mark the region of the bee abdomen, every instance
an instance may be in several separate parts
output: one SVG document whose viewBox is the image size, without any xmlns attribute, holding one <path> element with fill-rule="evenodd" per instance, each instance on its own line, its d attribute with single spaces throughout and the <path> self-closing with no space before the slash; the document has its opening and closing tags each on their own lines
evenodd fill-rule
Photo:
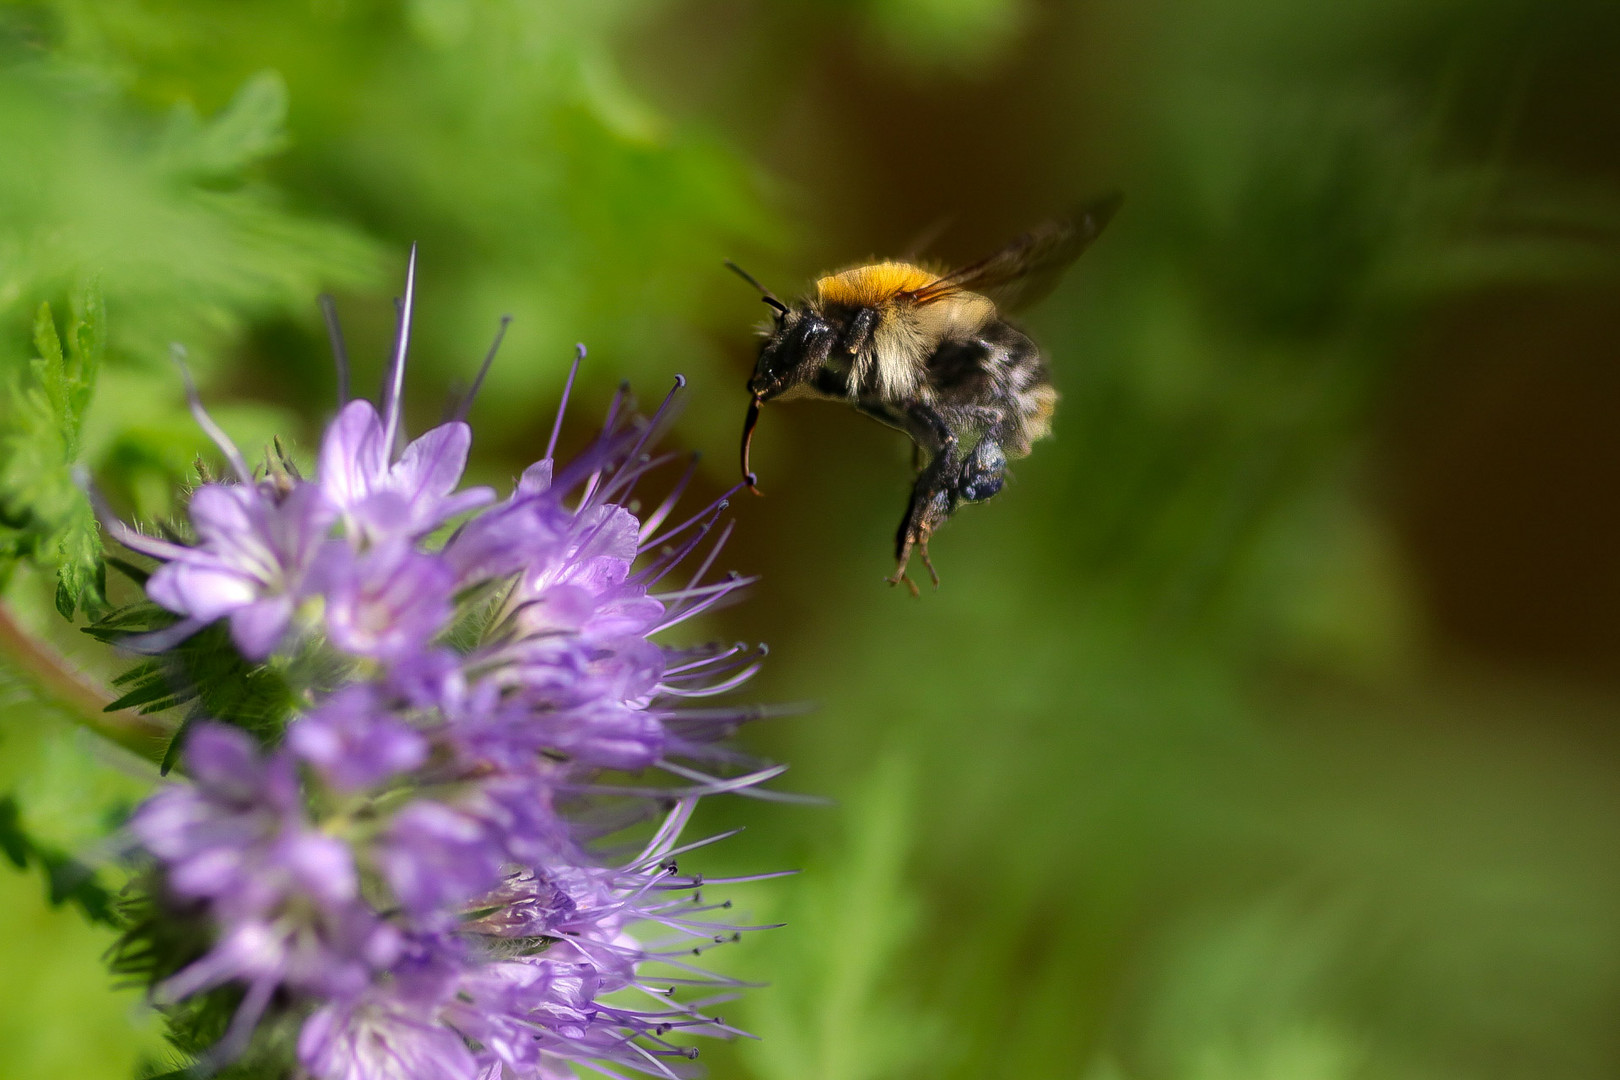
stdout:
<svg viewBox="0 0 1620 1080">
<path fill-rule="evenodd" d="M 969 406 L 990 406 L 1002 415 L 996 434 L 1008 454 L 1017 458 L 1029 454 L 1033 442 L 1050 434 L 1051 418 L 1058 396 L 1049 379 L 1046 363 L 1034 341 L 1006 321 L 997 319 L 986 324 L 973 336 L 941 343 L 927 362 L 929 386 L 941 403 Z"/>
</svg>

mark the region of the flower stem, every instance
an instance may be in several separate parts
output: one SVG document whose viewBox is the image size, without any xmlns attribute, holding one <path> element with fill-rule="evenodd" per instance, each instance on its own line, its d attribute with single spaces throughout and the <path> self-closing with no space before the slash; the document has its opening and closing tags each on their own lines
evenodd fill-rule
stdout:
<svg viewBox="0 0 1620 1080">
<path fill-rule="evenodd" d="M 51 702 L 69 712 L 77 722 L 112 742 L 154 763 L 161 760 L 167 742 L 173 733 L 169 725 L 132 710 L 105 712 L 109 699 L 103 691 L 87 679 L 64 657 L 25 630 L 4 603 L 0 603 L 0 660 Z"/>
</svg>

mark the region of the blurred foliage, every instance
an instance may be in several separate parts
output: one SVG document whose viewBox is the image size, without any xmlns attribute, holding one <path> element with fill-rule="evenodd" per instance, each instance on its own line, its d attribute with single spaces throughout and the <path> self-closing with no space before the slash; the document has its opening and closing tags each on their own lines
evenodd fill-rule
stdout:
<svg viewBox="0 0 1620 1080">
<path fill-rule="evenodd" d="M 554 392 L 534 371 L 565 371 L 573 342 L 584 338 L 620 372 L 662 383 L 671 367 L 701 365 L 712 355 L 700 347 L 694 309 L 708 287 L 692 266 L 713 266 L 743 237 L 759 240 L 776 232 L 760 206 L 761 178 L 735 153 L 699 127 L 674 128 L 630 89 L 610 48 L 618 31 L 645 8 L 639 3 L 391 2 L 291 5 L 279 0 L 254 0 L 224 8 L 207 1 L 116 6 L 66 3 L 49 7 L 48 30 L 68 57 L 114 75 L 129 98 L 166 105 L 177 100 L 225 104 L 244 71 L 275 70 L 290 92 L 289 121 L 299 133 L 276 162 L 280 190 L 298 205 L 316 207 L 385 236 L 421 242 L 424 267 L 416 387 L 443 387 L 452 376 L 467 377 L 502 311 L 516 316 L 508 349 L 533 358 L 528 365 L 500 365 L 493 371 L 481 418 L 486 427 L 526 427 Z M 328 233 L 327 263 L 310 266 L 329 287 L 371 282 L 353 275 L 353 233 Z M 386 304 L 349 317 L 362 355 L 380 356 L 392 325 Z M 290 360 L 284 375 L 323 389 L 331 384 L 325 360 L 314 355 Z M 314 325 L 313 284 L 300 281 L 285 307 L 305 330 Z M 268 251 L 260 262 L 276 265 L 285 257 Z M 284 390 L 309 402 L 325 396 Z"/>
<path fill-rule="evenodd" d="M 698 485 L 729 486 L 756 300 L 718 267 L 733 255 L 783 291 L 835 263 L 900 251 L 934 219 L 952 221 L 930 256 L 969 259 L 1086 192 L 1123 186 L 1126 209 L 1057 295 L 1028 317 L 1064 393 L 1056 428 L 991 507 L 963 512 L 934 546 L 946 587 L 914 605 L 878 586 L 906 484 L 906 451 L 888 431 L 835 409 L 769 410 L 756 450 L 770 499 L 743 504 L 731 558 L 766 582 L 711 629 L 773 644 L 762 696 L 817 702 L 816 715 L 757 729 L 754 745 L 794 765 L 795 786 L 844 800 L 832 810 L 721 804 L 708 822 L 750 831 L 704 854 L 721 871 L 803 866 L 805 875 L 737 890 L 754 917 L 789 923 L 734 950 L 738 970 L 770 982 L 727 1015 L 764 1038 L 704 1052 L 717 1078 L 1082 1077 L 1086 1080 L 1597 1079 L 1620 1067 L 1616 746 L 1611 692 L 1441 664 L 1422 581 L 1383 498 L 1402 463 L 1382 438 L 1423 364 L 1423 327 L 1458 298 L 1616 286 L 1620 169 L 1605 122 L 1620 94 L 1620 16 L 1588 0 L 1356 0 L 1346 3 L 969 0 L 287 0 L 9 1 L 0 15 L 0 361 L 12 386 L 0 490 L 12 576 L 4 598 L 22 625 L 77 659 L 90 656 L 55 613 L 54 566 L 78 566 L 68 598 L 84 593 L 93 533 L 69 469 L 82 462 L 122 510 L 160 520 L 204 447 L 164 356 L 177 339 L 196 357 L 211 409 L 243 447 L 311 436 L 331 406 L 333 378 L 314 296 L 336 292 L 362 389 L 380 372 L 403 251 L 421 242 L 422 295 L 410 393 L 417 427 L 468 377 L 503 311 L 517 318 L 476 409 L 478 472 L 496 477 L 531 457 L 575 340 L 592 345 L 579 397 L 601 401 L 622 375 L 650 387 L 685 369 L 697 390 L 681 434 L 716 460 Z M 43 906 L 41 881 L 5 871 L 18 930 L 1 953 L 0 1076 L 122 1077 L 155 1045 L 92 971 L 105 941 Z M 18 692 L 0 734 L 5 784 L 29 844 L 93 863 L 109 818 L 146 784 L 90 753 L 35 694 Z M 71 388 L 87 361 L 92 279 L 106 297 L 105 359 L 93 401 Z"/>
<path fill-rule="evenodd" d="M 786 969 L 800 974 L 749 1010 L 775 1036 L 760 1043 L 754 1061 L 763 1080 L 785 1080 L 812 1075 L 830 1080 L 866 1080 L 924 1070 L 934 1057 L 942 1031 L 934 1019 L 920 1014 L 900 989 L 899 966 L 907 939 L 915 927 L 917 904 L 905 878 L 916 785 L 911 764 L 894 755 L 880 760 L 849 806 L 847 834 L 839 839 L 839 872 L 803 882 L 781 899 L 786 921 L 794 929 L 766 953 L 770 964 L 751 964 L 752 973 L 769 981 Z M 893 1038 L 896 1031 L 908 1032 L 907 1039 Z"/>
</svg>

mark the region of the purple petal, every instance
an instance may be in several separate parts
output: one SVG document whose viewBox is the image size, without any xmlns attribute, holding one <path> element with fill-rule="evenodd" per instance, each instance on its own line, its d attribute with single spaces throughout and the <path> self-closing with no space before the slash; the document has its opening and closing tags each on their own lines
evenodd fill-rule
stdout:
<svg viewBox="0 0 1620 1080">
<path fill-rule="evenodd" d="M 471 443 L 471 427 L 464 422 L 454 421 L 428 431 L 407 446 L 399 461 L 393 466 L 393 477 L 396 488 L 413 501 L 425 498 L 441 498 L 454 491 L 464 471 Z"/>
<path fill-rule="evenodd" d="M 382 445 L 383 433 L 380 417 L 369 401 L 355 400 L 346 405 L 326 430 L 319 455 L 317 476 L 320 487 L 339 508 L 348 509 L 357 505 L 372 493 L 374 483 L 387 471 L 387 448 Z"/>
<path fill-rule="evenodd" d="M 169 872 L 169 885 L 178 895 L 197 898 L 217 896 L 231 892 L 239 884 L 247 867 L 241 854 L 236 851 L 215 847 L 177 862 Z"/>
<path fill-rule="evenodd" d="M 398 813 L 389 829 L 382 856 L 383 873 L 402 904 L 420 917 L 486 892 L 498 882 L 502 854 L 484 822 L 436 802 L 419 799 Z"/>
<path fill-rule="evenodd" d="M 263 497 L 253 488 L 238 484 L 214 484 L 200 486 L 192 495 L 188 507 L 188 514 L 200 540 L 206 543 L 223 539 L 228 541 L 245 534 L 255 533 L 261 529 L 264 516 Z"/>
<path fill-rule="evenodd" d="M 339 516 L 338 511 L 318 485 L 298 481 L 282 499 L 272 523 L 275 530 L 276 547 L 292 562 L 301 566 L 306 565 Z"/>
<path fill-rule="evenodd" d="M 566 520 L 560 521 L 555 509 L 535 498 L 508 503 L 482 514 L 465 524 L 447 544 L 443 553 L 464 584 L 513 574 L 533 563 L 548 563 L 558 556 L 565 541 Z"/>
<path fill-rule="evenodd" d="M 438 502 L 435 512 L 438 519 L 434 524 L 439 524 L 463 513 L 494 501 L 495 493 L 492 488 L 480 486 L 447 496 Z"/>
<path fill-rule="evenodd" d="M 326 905 L 337 906 L 354 900 L 358 893 L 358 884 L 352 854 L 346 844 L 334 838 L 307 831 L 291 838 L 276 851 L 277 860 L 299 883 L 306 895 L 316 897 Z"/>
<path fill-rule="evenodd" d="M 411 538 L 424 531 L 420 511 L 404 494 L 393 490 L 379 490 L 352 508 L 351 515 L 355 523 L 364 535 L 375 538 Z"/>
<path fill-rule="evenodd" d="M 184 750 L 187 769 L 198 783 L 245 800 L 251 798 L 264 772 L 256 745 L 250 736 L 236 728 L 211 723 L 197 726 L 187 738 Z"/>
<path fill-rule="evenodd" d="M 354 791 L 374 786 L 398 774 L 415 769 L 428 758 L 428 741 L 417 731 L 380 709 L 369 687 L 350 687 L 338 693 L 313 714 L 295 721 L 288 729 L 287 745 L 298 757 L 314 766 L 326 781 L 341 791 Z"/>
<path fill-rule="evenodd" d="M 152 600 L 168 610 L 210 622 L 256 599 L 258 595 L 257 582 L 234 569 L 221 565 L 218 559 L 208 553 L 200 551 L 185 559 L 166 563 L 155 571 L 146 584 L 147 594 Z"/>
<path fill-rule="evenodd" d="M 287 596 L 275 596 L 249 604 L 232 612 L 229 616 L 232 640 L 245 658 L 257 661 L 266 659 L 278 646 L 292 617 L 293 603 Z"/>
<path fill-rule="evenodd" d="M 528 466 L 521 475 L 513 498 L 526 498 L 538 496 L 546 492 L 552 485 L 554 466 L 552 459 L 547 458 Z"/>
</svg>

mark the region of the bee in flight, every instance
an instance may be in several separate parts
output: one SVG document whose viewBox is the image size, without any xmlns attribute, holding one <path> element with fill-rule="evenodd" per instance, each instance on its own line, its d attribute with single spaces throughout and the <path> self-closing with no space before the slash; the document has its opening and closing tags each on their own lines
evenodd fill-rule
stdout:
<svg viewBox="0 0 1620 1080">
<path fill-rule="evenodd" d="M 943 275 L 906 262 L 889 261 L 858 266 L 818 279 L 813 293 L 790 307 L 735 264 L 726 264 L 756 288 L 773 311 L 748 388 L 751 397 L 741 441 L 743 480 L 758 494 L 757 478 L 749 467 L 749 444 L 764 402 L 805 396 L 844 402 L 912 438 L 919 469 L 896 538 L 896 571 L 887 581 L 918 591 L 906 572 L 913 549 L 919 554 L 936 589 L 939 581 L 928 554 L 928 540 L 962 503 L 987 500 L 1003 487 L 1008 459 L 1029 455 L 1033 442 L 1048 435 L 1057 396 L 1038 346 L 1002 316 L 1048 294 L 1068 265 L 1096 238 L 1121 204 L 1117 192 L 1090 203 L 1069 218 L 1045 222 L 984 259 Z"/>
</svg>

